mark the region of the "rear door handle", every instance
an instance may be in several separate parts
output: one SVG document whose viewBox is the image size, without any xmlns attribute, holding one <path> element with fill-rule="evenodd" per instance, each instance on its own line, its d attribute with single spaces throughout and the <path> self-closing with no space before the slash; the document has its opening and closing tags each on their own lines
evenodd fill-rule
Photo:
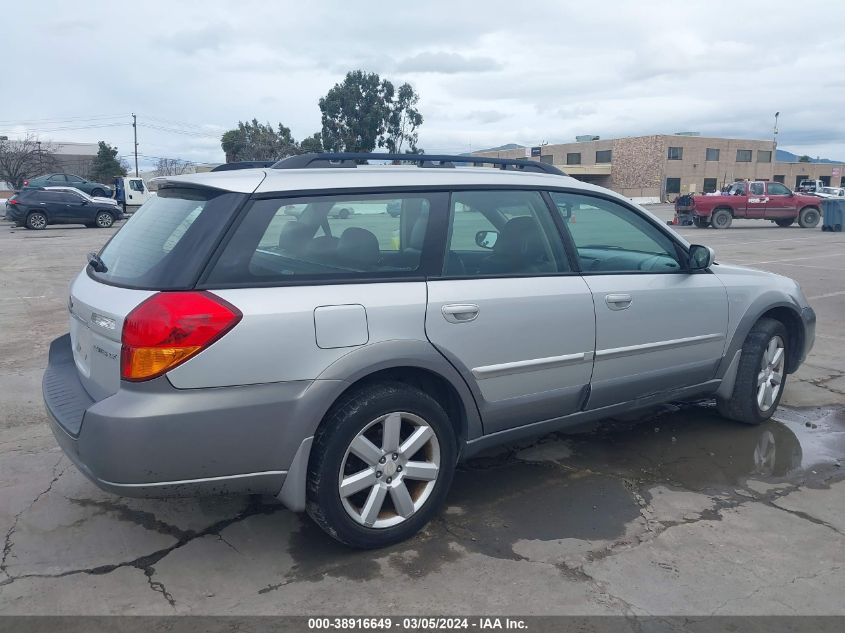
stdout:
<svg viewBox="0 0 845 633">
<path fill-rule="evenodd" d="M 446 304 L 441 307 L 441 311 L 445 319 L 450 322 L 455 323 L 471 322 L 477 318 L 479 311 L 479 306 L 472 304 Z"/>
<path fill-rule="evenodd" d="M 605 299 L 606 303 L 611 310 L 623 310 L 628 308 L 632 303 L 632 297 L 630 294 L 622 293 L 614 293 L 606 295 Z"/>
</svg>

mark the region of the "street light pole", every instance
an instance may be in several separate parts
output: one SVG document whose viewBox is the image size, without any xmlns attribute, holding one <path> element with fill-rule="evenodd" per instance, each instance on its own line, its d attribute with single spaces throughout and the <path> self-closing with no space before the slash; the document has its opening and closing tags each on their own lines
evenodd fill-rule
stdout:
<svg viewBox="0 0 845 633">
<path fill-rule="evenodd" d="M 132 113 L 133 122 L 134 148 L 135 175 L 137 177 L 139 176 L 138 161 L 138 153 L 137 130 L 137 118 L 136 114 Z"/>
<path fill-rule="evenodd" d="M 772 180 L 774 180 L 775 170 L 775 165 L 777 148 L 777 144 L 778 124 L 779 111 L 774 114 L 773 140 L 772 159 Z"/>
</svg>

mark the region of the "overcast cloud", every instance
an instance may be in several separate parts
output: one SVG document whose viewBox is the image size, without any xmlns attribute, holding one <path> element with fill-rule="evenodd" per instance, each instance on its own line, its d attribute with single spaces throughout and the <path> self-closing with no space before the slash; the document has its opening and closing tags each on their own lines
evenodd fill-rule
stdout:
<svg viewBox="0 0 845 633">
<path fill-rule="evenodd" d="M 104 139 L 129 156 L 132 147 L 131 112 L 139 114 L 139 151 L 146 157 L 166 156 L 201 162 L 223 161 L 219 135 L 240 121 L 252 118 L 288 125 L 298 139 L 320 130 L 318 99 L 352 68 L 377 72 L 397 83 L 408 81 L 419 91 L 424 119 L 419 144 L 430 152 L 461 152 L 513 142 L 529 145 L 572 141 L 577 133 L 608 137 L 688 131 L 745 138 L 771 138 L 774 113 L 780 111 L 779 148 L 845 161 L 845 73 L 843 69 L 845 5 L 833 2 L 653 1 L 576 3 L 474 2 L 248 2 L 46 2 L 36 0 L 5 8 L 0 45 L 6 60 L 0 112 L 0 133 L 14 137 L 34 128 L 43 140 L 93 142 Z"/>
</svg>

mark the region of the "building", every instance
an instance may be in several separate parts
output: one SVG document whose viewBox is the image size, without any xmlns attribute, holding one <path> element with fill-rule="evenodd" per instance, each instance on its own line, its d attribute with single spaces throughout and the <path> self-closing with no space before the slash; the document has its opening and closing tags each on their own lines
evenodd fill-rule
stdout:
<svg viewBox="0 0 845 633">
<path fill-rule="evenodd" d="M 474 152 L 475 155 L 506 158 L 527 158 L 553 164 L 572 176 L 613 190 L 640 203 L 656 202 L 674 199 L 678 194 L 712 192 L 731 182 L 744 179 L 777 180 L 794 189 L 803 179 L 817 179 L 833 186 L 845 185 L 845 164 L 786 162 L 774 161 L 773 141 L 703 137 L 693 133 L 668 135 L 655 135 L 602 140 L 597 136 L 580 137 L 578 142 L 507 150 Z"/>
</svg>

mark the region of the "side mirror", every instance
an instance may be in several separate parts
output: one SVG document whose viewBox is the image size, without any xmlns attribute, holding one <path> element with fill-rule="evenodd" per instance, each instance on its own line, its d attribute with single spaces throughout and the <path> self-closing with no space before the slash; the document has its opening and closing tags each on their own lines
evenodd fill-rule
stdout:
<svg viewBox="0 0 845 633">
<path fill-rule="evenodd" d="M 693 244 L 689 247 L 689 268 L 691 271 L 700 270 L 704 270 L 710 267 L 715 262 L 715 251 L 711 248 L 706 246 Z"/>
<path fill-rule="evenodd" d="M 493 249 L 498 238 L 498 232 L 490 230 L 481 230 L 476 233 L 475 240 L 476 245 L 484 249 Z"/>
<path fill-rule="evenodd" d="M 83 199 L 81 200 L 81 204 L 82 206 L 86 206 L 90 203 L 87 200 Z"/>
</svg>

